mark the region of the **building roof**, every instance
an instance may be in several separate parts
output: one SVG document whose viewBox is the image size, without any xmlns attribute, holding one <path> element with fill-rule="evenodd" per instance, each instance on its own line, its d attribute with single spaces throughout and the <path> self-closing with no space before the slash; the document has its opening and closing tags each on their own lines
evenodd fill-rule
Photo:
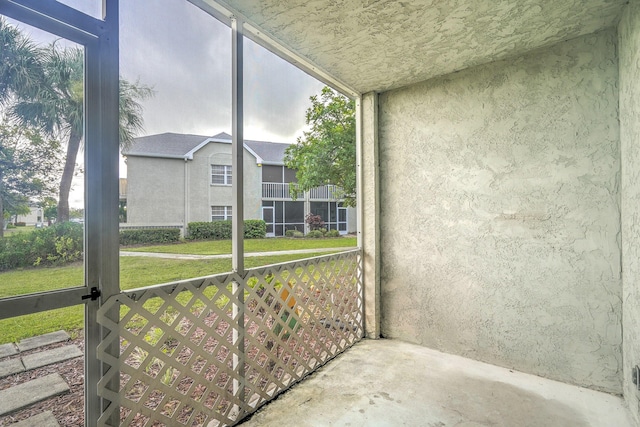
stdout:
<svg viewBox="0 0 640 427">
<path fill-rule="evenodd" d="M 122 150 L 123 156 L 154 157 L 163 158 L 192 159 L 193 154 L 208 143 L 222 143 L 231 144 L 232 136 L 223 132 L 212 136 L 197 135 L 189 134 L 167 133 L 152 135 L 136 138 L 128 148 Z M 291 144 L 252 140 L 244 140 L 244 146 L 256 159 L 257 163 L 266 164 L 283 165 L 285 150 Z"/>
<path fill-rule="evenodd" d="M 127 156 L 159 157 L 166 158 L 183 158 L 192 150 L 209 137 L 200 135 L 169 133 L 158 134 L 135 138 L 129 147 L 122 150 L 122 155 Z"/>
<path fill-rule="evenodd" d="M 286 148 L 291 144 L 289 144 L 250 140 L 245 140 L 245 145 L 249 146 L 250 148 L 262 158 L 264 164 L 283 164 L 285 152 Z"/>
</svg>

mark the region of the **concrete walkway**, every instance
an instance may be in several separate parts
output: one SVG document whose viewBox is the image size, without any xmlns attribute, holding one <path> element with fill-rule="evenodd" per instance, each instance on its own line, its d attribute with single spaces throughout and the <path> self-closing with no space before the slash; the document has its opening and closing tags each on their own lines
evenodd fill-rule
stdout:
<svg viewBox="0 0 640 427">
<path fill-rule="evenodd" d="M 11 427 L 61 427 L 51 411 L 46 411 L 36 415 L 20 422 L 11 425 Z"/>
<path fill-rule="evenodd" d="M 11 343 L 0 345 L 0 378 L 34 369 L 59 362 L 82 356 L 82 351 L 75 345 L 67 345 L 43 351 L 39 348 L 52 344 L 64 342 L 71 337 L 64 331 L 59 331 L 22 340 L 15 344 Z M 59 374 L 55 373 L 19 384 L 0 391 L 0 416 L 14 412 L 46 399 L 70 391 L 69 386 Z M 59 426 L 51 412 L 45 412 L 16 424 L 24 427 Z M 32 350 L 38 350 L 27 354 L 21 354 Z"/>
<path fill-rule="evenodd" d="M 622 399 L 615 396 L 586 389 L 428 349 L 424 347 L 394 340 L 363 340 L 255 414 L 250 420 L 242 423 L 242 427 L 297 426 L 380 426 L 479 427 L 484 426 L 505 427 L 630 427 L 634 425 Z"/>
<path fill-rule="evenodd" d="M 172 259 L 196 260 L 209 259 L 218 259 L 231 258 L 231 254 L 204 255 L 182 254 L 161 253 L 145 252 L 120 251 L 120 256 L 127 257 L 146 257 Z M 341 252 L 356 249 L 356 247 L 346 247 L 344 248 L 329 248 L 307 249 L 283 251 L 253 252 L 245 253 L 245 257 L 258 257 L 284 255 L 295 254 L 303 254 L 331 252 Z"/>
<path fill-rule="evenodd" d="M 49 398 L 69 391 L 69 386 L 59 374 L 55 373 L 28 382 L 13 386 L 7 389 L 0 391 L 0 415 L 4 415 L 29 406 L 33 404 Z"/>
</svg>

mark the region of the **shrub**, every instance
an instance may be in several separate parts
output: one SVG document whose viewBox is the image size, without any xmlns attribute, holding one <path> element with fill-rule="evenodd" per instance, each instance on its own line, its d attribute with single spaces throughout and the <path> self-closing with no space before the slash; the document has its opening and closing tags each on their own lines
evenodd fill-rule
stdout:
<svg viewBox="0 0 640 427">
<path fill-rule="evenodd" d="M 6 228 L 8 229 L 12 229 L 16 228 L 16 226 L 12 224 L 7 224 Z"/>
<path fill-rule="evenodd" d="M 336 237 L 340 237 L 340 234 L 338 230 L 334 229 L 330 230 L 325 234 L 325 237 L 335 238 Z"/>
<path fill-rule="evenodd" d="M 58 265 L 76 261 L 82 259 L 83 251 L 83 225 L 66 222 L 40 229 L 36 229 L 32 232 L 12 235 L 0 240 L 0 272 L 16 268 L 40 265 Z"/>
<path fill-rule="evenodd" d="M 285 236 L 293 238 L 304 237 L 304 236 L 303 232 L 299 231 L 296 225 L 294 228 L 289 229 L 285 230 Z"/>
<path fill-rule="evenodd" d="M 26 225 L 26 223 L 24 222 L 16 222 L 13 224 L 17 227 L 25 227 Z"/>
<path fill-rule="evenodd" d="M 119 240 L 121 245 L 125 246 L 139 244 L 164 243 L 178 242 L 180 239 L 180 230 L 177 228 L 154 228 L 150 229 L 133 229 L 121 230 Z"/>
<path fill-rule="evenodd" d="M 232 222 L 228 220 L 226 221 L 202 222 L 192 222 L 188 224 L 188 238 L 195 240 L 212 240 L 231 239 L 232 235 Z M 262 220 L 244 220 L 244 238 L 248 239 L 261 238 L 266 237 L 266 222 Z"/>
<path fill-rule="evenodd" d="M 319 230 L 311 230 L 307 235 L 307 237 L 312 238 L 322 238 L 323 236 L 322 232 Z"/>
<path fill-rule="evenodd" d="M 244 220 L 244 238 L 249 239 L 261 239 L 266 237 L 266 222 L 263 220 Z"/>
<path fill-rule="evenodd" d="M 232 229 L 231 221 L 227 220 L 228 221 L 201 222 L 192 222 L 188 224 L 188 233 L 189 239 L 198 240 L 204 240 L 211 239 L 215 240 L 226 239 L 231 239 Z"/>
<path fill-rule="evenodd" d="M 311 231 L 318 230 L 319 230 L 324 227 L 325 223 L 322 219 L 320 215 L 314 215 L 313 213 L 309 213 L 305 218 L 305 222 L 309 225 Z"/>
</svg>

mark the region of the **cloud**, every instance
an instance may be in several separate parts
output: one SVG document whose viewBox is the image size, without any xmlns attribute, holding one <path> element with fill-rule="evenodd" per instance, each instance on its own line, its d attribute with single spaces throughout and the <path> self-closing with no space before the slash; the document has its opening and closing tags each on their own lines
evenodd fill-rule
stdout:
<svg viewBox="0 0 640 427">
<path fill-rule="evenodd" d="M 214 134 L 220 131 L 231 131 L 231 32 L 229 28 L 190 3 L 171 0 L 140 0 L 121 2 L 120 66 L 123 77 L 155 87 L 156 95 L 145 103 L 145 134 L 172 132 L 203 134 Z M 247 39 L 245 45 L 244 77 L 245 137 L 253 139 L 275 139 L 285 142 L 294 142 L 296 136 L 305 125 L 304 116 L 309 96 L 319 92 L 322 86 L 320 82 Z"/>
</svg>

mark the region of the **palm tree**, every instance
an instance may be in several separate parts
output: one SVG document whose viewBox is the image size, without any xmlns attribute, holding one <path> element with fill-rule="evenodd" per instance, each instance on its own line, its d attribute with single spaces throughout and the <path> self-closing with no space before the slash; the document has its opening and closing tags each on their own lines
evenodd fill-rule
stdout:
<svg viewBox="0 0 640 427">
<path fill-rule="evenodd" d="M 36 90 L 43 77 L 43 73 L 40 52 L 36 45 L 29 39 L 22 34 L 16 27 L 9 25 L 5 19 L 0 17 L 0 106 L 4 106 L 20 92 Z"/>
<path fill-rule="evenodd" d="M 0 18 L 0 108 L 4 107 L 21 93 L 25 91 L 33 91 L 38 82 L 42 80 L 43 75 L 38 48 L 16 28 L 8 24 L 5 19 Z M 8 166 L 7 156 L 9 152 L 4 136 L 0 141 L 0 237 L 3 237 L 4 221 L 4 214 L 14 200 L 4 188 L 4 181 Z"/>
<path fill-rule="evenodd" d="M 84 60 L 84 53 L 80 48 L 58 47 L 55 42 L 39 51 L 42 65 L 42 80 L 37 90 L 22 90 L 17 100 L 10 108 L 10 115 L 17 122 L 23 125 L 35 126 L 47 134 L 67 141 L 66 158 L 60 182 L 57 221 L 69 221 L 69 196 L 78 154 L 83 140 Z M 119 91 L 120 97 L 120 145 L 127 145 L 136 133 L 142 129 L 142 106 L 139 102 L 153 95 L 152 89 L 137 82 L 133 84 L 121 78 Z"/>
</svg>

